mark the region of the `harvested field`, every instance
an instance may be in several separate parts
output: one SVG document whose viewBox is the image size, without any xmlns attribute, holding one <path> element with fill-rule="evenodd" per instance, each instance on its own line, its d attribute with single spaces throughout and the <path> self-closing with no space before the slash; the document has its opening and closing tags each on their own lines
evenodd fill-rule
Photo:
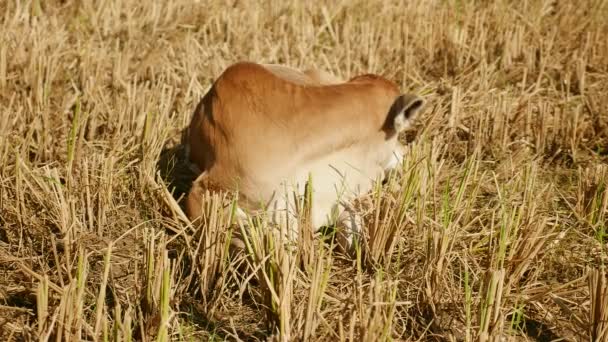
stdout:
<svg viewBox="0 0 608 342">
<path fill-rule="evenodd" d="M 603 0 L 447 1 L 339 1 L 320 3 L 301 1 L 144 1 L 0 0 L 0 339 L 4 341 L 258 340 L 305 341 L 608 341 L 608 102 L 608 2 Z M 412 130 L 401 138 L 409 143 L 403 168 L 387 185 L 378 187 L 359 202 L 368 230 L 356 258 L 345 257 L 320 237 L 304 236 L 293 251 L 263 226 L 250 232 L 251 254 L 229 258 L 225 250 L 229 232 L 235 228 L 218 208 L 230 198 L 222 193 L 209 197 L 202 225 L 190 224 L 181 207 L 193 177 L 185 165 L 180 137 L 202 95 L 227 65 L 244 60 L 324 69 L 344 78 L 370 72 L 380 74 L 398 83 L 403 91 L 419 93 L 427 102 Z"/>
</svg>

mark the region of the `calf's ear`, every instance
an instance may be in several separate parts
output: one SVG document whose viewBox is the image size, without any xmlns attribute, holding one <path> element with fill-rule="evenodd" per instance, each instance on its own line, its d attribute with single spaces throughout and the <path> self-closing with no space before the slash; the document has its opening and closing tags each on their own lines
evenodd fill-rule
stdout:
<svg viewBox="0 0 608 342">
<path fill-rule="evenodd" d="M 414 119 L 419 111 L 426 102 L 420 97 L 413 94 L 404 94 L 397 97 L 390 109 L 384 125 L 384 130 L 391 136 L 394 134 L 398 134 L 410 127 L 411 123 Z"/>
</svg>

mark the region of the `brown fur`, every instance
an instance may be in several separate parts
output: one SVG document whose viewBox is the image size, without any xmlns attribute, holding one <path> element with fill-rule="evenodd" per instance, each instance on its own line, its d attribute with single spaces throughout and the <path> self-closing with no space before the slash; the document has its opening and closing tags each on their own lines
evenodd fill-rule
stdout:
<svg viewBox="0 0 608 342">
<path fill-rule="evenodd" d="M 303 186 L 308 172 L 314 172 L 319 186 L 321 197 L 316 200 L 318 217 L 312 221 L 316 229 L 327 222 L 326 217 L 338 201 L 328 188 L 337 183 L 335 176 L 326 176 L 325 167 L 335 163 L 340 171 L 348 172 L 345 163 L 353 162 L 362 170 L 348 182 L 348 190 L 358 187 L 365 192 L 376 176 L 381 175 L 393 152 L 398 149 L 397 134 L 402 127 L 397 124 L 396 117 L 403 113 L 403 123 L 408 122 L 422 104 L 422 100 L 412 95 L 401 96 L 398 88 L 393 82 L 376 75 L 362 75 L 343 83 L 331 74 L 316 70 L 298 71 L 289 67 L 242 62 L 232 65 L 221 74 L 198 105 L 190 124 L 187 140 L 190 152 L 190 160 L 202 173 L 195 182 L 187 201 L 187 214 L 192 220 L 200 215 L 200 193 L 205 190 L 239 190 L 239 207 L 251 213 L 261 209 L 267 209 L 286 180 Z"/>
</svg>

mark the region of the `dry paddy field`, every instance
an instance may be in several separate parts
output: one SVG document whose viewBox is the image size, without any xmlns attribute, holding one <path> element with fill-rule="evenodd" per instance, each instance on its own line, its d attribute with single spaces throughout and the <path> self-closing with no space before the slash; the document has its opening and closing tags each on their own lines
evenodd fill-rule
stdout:
<svg viewBox="0 0 608 342">
<path fill-rule="evenodd" d="M 608 341 L 608 283 L 605 267 L 608 257 L 608 2 L 603 0 L 515 1 L 438 0 L 434 1 L 270 1 L 0 0 L 0 339 L 4 341 L 260 340 L 401 341 Z M 412 131 L 402 137 L 409 145 L 402 169 L 386 186 L 378 186 L 358 204 L 369 229 L 356 257 L 348 257 L 332 249 L 331 235 L 304 234 L 295 249 L 287 247 L 264 222 L 249 233 L 249 252 L 229 258 L 225 245 L 236 226 L 218 208 L 231 201 L 228 193 L 208 197 L 203 221 L 193 224 L 186 219 L 181 206 L 193 176 L 185 168 L 180 137 L 198 101 L 225 66 L 244 60 L 323 68 L 345 78 L 371 71 L 396 81 L 402 89 L 423 95 L 427 102 Z"/>
</svg>

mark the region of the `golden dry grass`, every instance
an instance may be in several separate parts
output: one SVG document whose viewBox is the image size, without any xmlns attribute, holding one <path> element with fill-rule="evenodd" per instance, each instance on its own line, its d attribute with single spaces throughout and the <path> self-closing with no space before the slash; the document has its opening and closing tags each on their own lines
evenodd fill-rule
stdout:
<svg viewBox="0 0 608 342">
<path fill-rule="evenodd" d="M 604 266 L 608 258 L 608 4 L 605 0 L 565 1 L 336 1 L 324 5 L 301 1 L 72 1 L 0 1 L 0 335 L 3 340 L 309 340 L 375 341 L 380 340 L 608 340 L 608 285 Z M 248 233 L 248 255 L 228 259 L 226 249 L 227 233 L 237 229 L 217 208 L 231 199 L 219 193 L 209 197 L 201 226 L 192 226 L 179 207 L 193 177 L 184 170 L 179 137 L 200 97 L 224 68 L 239 60 L 322 67 L 346 78 L 365 72 L 379 73 L 397 82 L 404 90 L 423 94 L 429 103 L 412 133 L 402 137 L 411 142 L 403 168 L 387 186 L 379 187 L 360 203 L 369 231 L 356 259 L 346 258 L 321 239 L 306 234 L 295 249 L 288 247 L 265 225 Z"/>
</svg>

